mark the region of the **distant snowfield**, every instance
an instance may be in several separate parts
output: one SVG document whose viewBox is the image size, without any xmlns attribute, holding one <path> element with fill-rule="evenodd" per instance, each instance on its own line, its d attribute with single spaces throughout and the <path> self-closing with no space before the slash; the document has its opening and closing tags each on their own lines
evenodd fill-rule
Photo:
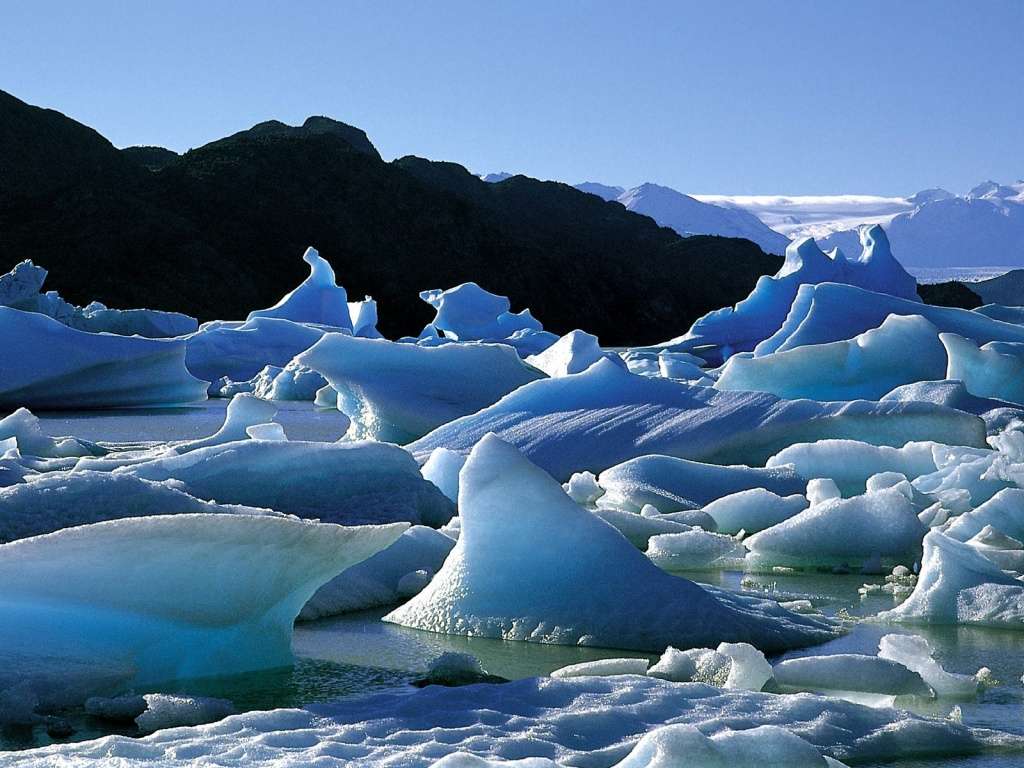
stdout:
<svg viewBox="0 0 1024 768">
<path fill-rule="evenodd" d="M 804 237 L 826 237 L 835 232 L 852 229 L 862 224 L 888 224 L 897 214 L 913 210 L 915 206 L 910 198 L 852 194 L 842 195 L 744 195 L 693 194 L 697 200 L 715 205 L 744 209 L 754 214 L 771 228 L 792 239 Z"/>
</svg>

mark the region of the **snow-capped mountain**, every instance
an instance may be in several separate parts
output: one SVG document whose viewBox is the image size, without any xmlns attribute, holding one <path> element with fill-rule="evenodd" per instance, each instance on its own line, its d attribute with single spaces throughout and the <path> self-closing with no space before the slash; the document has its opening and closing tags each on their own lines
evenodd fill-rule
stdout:
<svg viewBox="0 0 1024 768">
<path fill-rule="evenodd" d="M 905 265 L 920 267 L 1018 266 L 1024 264 L 1024 181 L 1006 185 L 987 180 L 961 197 L 941 188 L 928 189 L 906 197 L 888 197 L 865 195 L 786 196 L 750 196 L 698 195 L 694 197 L 704 202 L 744 209 L 756 215 L 771 228 L 794 239 L 807 236 L 815 237 L 823 249 L 839 247 L 848 253 L 856 253 L 859 247 L 857 227 L 863 224 L 882 224 L 886 229 L 894 251 Z"/>
<path fill-rule="evenodd" d="M 930 267 L 995 265 L 1018 266 L 1024 264 L 1024 181 L 1003 185 L 988 181 L 979 185 L 962 197 L 949 194 L 934 194 L 943 190 L 930 190 L 907 199 L 915 204 L 911 210 L 893 216 L 885 226 L 894 250 L 905 264 Z M 850 229 L 837 232 L 819 241 L 823 248 L 839 247 L 845 250 L 857 242 L 857 231 Z"/>
<path fill-rule="evenodd" d="M 651 217 L 660 225 L 672 228 L 683 235 L 704 234 L 743 238 L 753 241 L 766 252 L 780 255 L 784 254 L 789 241 L 787 237 L 771 229 L 756 216 L 742 209 L 706 203 L 667 187 L 648 183 L 626 190 L 593 182 L 587 182 L 576 185 L 577 189 L 595 194 L 607 200 L 616 200 L 630 210 Z"/>
</svg>

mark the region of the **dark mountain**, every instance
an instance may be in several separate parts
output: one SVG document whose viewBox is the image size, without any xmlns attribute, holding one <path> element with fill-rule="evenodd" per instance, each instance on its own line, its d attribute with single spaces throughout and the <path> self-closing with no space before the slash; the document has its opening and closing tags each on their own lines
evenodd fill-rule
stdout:
<svg viewBox="0 0 1024 768">
<path fill-rule="evenodd" d="M 1024 305 L 1024 269 L 1015 269 L 994 278 L 970 283 L 970 289 L 980 296 L 984 303 L 994 303 L 1009 306 L 1019 306 Z"/>
<path fill-rule="evenodd" d="M 973 309 L 982 306 L 983 302 L 980 296 L 963 283 L 956 281 L 949 281 L 935 284 L 918 284 L 918 293 L 922 300 L 927 304 L 968 309 Z"/>
<path fill-rule="evenodd" d="M 516 310 L 529 306 L 548 328 L 559 333 L 578 327 L 597 333 L 606 344 L 649 343 L 679 335 L 701 313 L 743 299 L 761 274 L 775 272 L 782 262 L 746 240 L 712 237 L 682 238 L 647 217 L 562 184 L 515 176 L 498 183 L 485 183 L 457 164 L 407 157 L 385 163 L 361 130 L 326 118 L 311 118 L 298 128 L 271 121 L 177 156 L 159 148 L 116 149 L 95 132 L 56 112 L 34 108 L 3 93 L 0 108 L 0 272 L 29 257 L 51 270 L 47 285 L 78 304 L 96 299 L 115 307 L 142 306 L 188 312 L 202 318 L 243 318 L 252 308 L 269 306 L 306 276 L 300 255 L 311 244 L 334 265 L 339 279 L 355 300 L 368 293 L 378 299 L 382 331 L 390 337 L 417 332 L 432 316 L 432 310 L 417 298 L 418 291 L 474 280 L 490 290 L 509 295 Z"/>
</svg>

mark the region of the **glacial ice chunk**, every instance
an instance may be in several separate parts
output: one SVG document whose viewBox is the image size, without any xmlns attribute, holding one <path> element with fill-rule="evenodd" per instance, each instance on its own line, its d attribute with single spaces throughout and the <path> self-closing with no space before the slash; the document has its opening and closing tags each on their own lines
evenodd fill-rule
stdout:
<svg viewBox="0 0 1024 768">
<path fill-rule="evenodd" d="M 907 668 L 899 660 L 859 654 L 836 654 L 821 656 L 809 656 L 785 660 L 774 665 L 773 672 L 776 685 L 782 692 L 795 692 L 800 691 L 829 694 L 846 693 L 866 693 L 890 696 L 901 696 L 906 695 L 928 697 L 932 696 L 932 690 L 919 673 Z"/>
<path fill-rule="evenodd" d="M 768 392 L 787 399 L 807 398 L 826 401 L 865 399 L 877 400 L 897 386 L 913 382 L 942 378 L 946 370 L 946 351 L 935 327 L 921 316 L 889 315 L 880 326 L 845 341 L 801 346 L 787 351 L 756 357 L 738 355 L 731 357 L 722 370 L 714 387 L 725 390 L 748 390 Z"/>
<path fill-rule="evenodd" d="M 300 323 L 323 325 L 353 330 L 345 288 L 337 285 L 333 268 L 314 248 L 308 247 L 302 258 L 310 267 L 310 275 L 296 288 L 282 298 L 271 308 L 249 312 L 247 320 L 258 318 L 278 318 Z"/>
<path fill-rule="evenodd" d="M 748 570 L 758 570 L 776 566 L 799 567 L 833 567 L 838 566 L 861 567 L 878 561 L 889 566 L 916 562 L 925 532 L 909 499 L 898 488 L 888 488 L 848 499 L 835 498 L 812 504 L 808 509 L 785 521 L 745 539 L 744 543 L 750 551 L 747 561 Z"/>
<path fill-rule="evenodd" d="M 597 337 L 579 330 L 575 330 L 563 336 L 559 340 L 539 354 L 527 357 L 526 362 L 551 377 L 559 377 L 582 372 L 603 357 L 607 357 L 621 366 L 626 366 L 621 358 L 613 353 L 606 353 L 601 349 Z"/>
<path fill-rule="evenodd" d="M 649 659 L 644 658 L 612 658 L 574 664 L 559 668 L 551 672 L 551 678 L 565 678 L 591 676 L 645 675 L 650 665 Z"/>
<path fill-rule="evenodd" d="M 94 443 L 73 437 L 51 437 L 43 432 L 39 419 L 26 408 L 19 408 L 12 413 L 0 419 L 0 441 L 14 440 L 15 447 L 22 455 L 43 458 L 62 458 L 86 456 L 97 456 L 106 453 L 106 449 Z"/>
<path fill-rule="evenodd" d="M 1019 405 L 1024 403 L 1024 342 L 990 342 L 981 346 L 970 339 L 951 333 L 944 333 L 939 336 L 948 354 L 948 365 L 945 378 L 962 381 L 968 392 L 979 397 L 997 399 Z"/>
<path fill-rule="evenodd" d="M 692 647 L 727 641 L 743 641 L 771 651 L 825 640 L 832 634 L 825 624 L 787 612 L 774 604 L 703 587 L 661 571 L 607 523 L 577 505 L 549 475 L 525 459 L 515 448 L 490 434 L 474 448 L 461 474 L 460 501 L 461 536 L 446 563 L 423 592 L 385 617 L 386 621 L 435 632 L 563 644 L 576 644 L 653 651 L 670 645 Z"/>
<path fill-rule="evenodd" d="M 955 540 L 936 530 L 931 530 L 924 539 L 924 552 L 921 569 L 914 592 L 899 606 L 878 615 L 877 620 L 917 624 L 964 624 L 1024 630 L 1024 584 L 1009 576 L 973 547 Z"/>
<path fill-rule="evenodd" d="M 803 511 L 808 505 L 808 499 L 798 493 L 783 497 L 763 488 L 754 488 L 725 496 L 704 507 L 704 511 L 714 519 L 720 533 L 735 534 L 742 530 L 749 534 L 753 534 L 780 523 Z"/>
<path fill-rule="evenodd" d="M 89 333 L 73 329 L 41 314 L 0 307 L 0 338 L 4 338 L 4 351 L 0 359 L 0 408 L 78 409 L 180 404 L 205 400 L 207 383 L 192 376 L 185 366 L 185 342 L 178 339 L 151 339 L 140 337 Z"/>
<path fill-rule="evenodd" d="M 423 479 L 413 458 L 398 446 L 373 442 L 329 442 L 245 440 L 200 448 L 181 455 L 166 456 L 114 469 L 114 475 L 123 474 L 158 482 L 174 480 L 192 496 L 224 503 L 269 507 L 280 512 L 346 524 L 402 521 L 442 526 L 453 514 L 453 505 L 435 486 Z"/>
<path fill-rule="evenodd" d="M 466 460 L 466 456 L 449 450 L 445 448 L 439 448 L 432 452 L 421 468 L 423 478 L 433 483 L 454 503 L 458 503 L 459 474 Z"/>
<path fill-rule="evenodd" d="M 467 282 L 446 290 L 435 289 L 421 292 L 419 297 L 436 309 L 437 313 L 431 324 L 433 328 L 444 333 L 446 337 L 457 341 L 490 340 L 504 339 L 521 330 L 541 330 L 542 326 L 526 309 L 519 313 L 511 313 L 509 299 L 486 291 L 474 282 Z"/>
<path fill-rule="evenodd" d="M 0 545 L 0 578 L 5 586 L 0 601 L 5 620 L 0 627 L 0 644 L 4 656 L 20 653 L 59 664 L 65 658 L 127 663 L 134 669 L 134 684 L 235 673 L 290 664 L 292 621 L 316 588 L 337 573 L 380 550 L 396 540 L 406 526 L 341 527 L 267 516 L 190 514 L 124 519 L 94 524 Z"/>
<path fill-rule="evenodd" d="M 719 391 L 669 380 L 633 375 L 608 360 L 600 360 L 583 373 L 526 384 L 489 407 L 441 426 L 408 446 L 421 462 L 438 446 L 465 453 L 488 432 L 494 432 L 519 447 L 529 459 L 563 481 L 582 469 L 596 472 L 644 454 L 664 454 L 692 460 L 756 465 L 792 443 L 832 438 L 850 438 L 891 445 L 926 439 L 967 446 L 984 446 L 985 424 L 975 416 L 923 403 L 901 403 L 785 401 L 764 393 Z"/>
<path fill-rule="evenodd" d="M 198 331 L 187 338 L 186 366 L 193 374 L 209 381 L 227 378 L 234 382 L 246 382 L 257 376 L 266 366 L 285 367 L 299 354 L 309 348 L 325 334 L 324 328 L 271 317 L 259 317 L 242 323 L 218 321 L 204 324 Z"/>
<path fill-rule="evenodd" d="M 894 660 L 915 672 L 940 696 L 973 696 L 977 693 L 979 685 L 978 680 L 975 676 L 947 672 L 934 658 L 932 649 L 926 639 L 918 635 L 900 634 L 889 634 L 882 637 L 879 642 L 879 658 Z"/>
<path fill-rule="evenodd" d="M 426 347 L 383 340 L 357 338 L 331 333 L 297 358 L 298 362 L 320 372 L 338 393 L 337 405 L 352 421 L 348 436 L 404 443 L 414 440 L 446 422 L 482 409 L 523 384 L 540 379 L 543 374 L 522 362 L 514 350 L 507 346 L 492 344 L 447 344 L 437 347 Z"/>
</svg>

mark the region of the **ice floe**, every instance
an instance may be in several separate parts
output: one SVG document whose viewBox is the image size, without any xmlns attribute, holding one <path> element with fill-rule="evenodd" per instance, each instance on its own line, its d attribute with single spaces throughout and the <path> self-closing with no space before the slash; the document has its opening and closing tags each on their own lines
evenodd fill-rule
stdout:
<svg viewBox="0 0 1024 768">
<path fill-rule="evenodd" d="M 480 411 L 442 425 L 407 447 L 423 462 L 438 446 L 465 453 L 488 432 L 495 432 L 518 447 L 529 459 L 563 481 L 581 470 L 596 472 L 644 454 L 664 454 L 683 458 L 722 463 L 762 464 L 768 457 L 793 443 L 831 438 L 850 438 L 890 445 L 925 439 L 966 446 L 984 446 L 985 425 L 978 417 L 926 403 L 873 402 L 823 403 L 808 400 L 786 401 L 765 393 L 721 391 L 662 379 L 634 375 L 607 360 L 600 360 L 582 373 L 527 384 Z"/>
<path fill-rule="evenodd" d="M 692 647 L 727 641 L 745 641 L 770 651 L 827 640 L 832 631 L 822 623 L 792 614 L 774 604 L 703 587 L 661 571 L 612 527 L 572 502 L 558 483 L 498 437 L 489 434 L 474 449 L 461 474 L 460 503 L 461 534 L 454 550 L 426 589 L 385 617 L 386 621 L 436 632 L 564 644 L 576 644 L 654 651 L 668 646 Z"/>
<path fill-rule="evenodd" d="M 523 362 L 511 347 L 494 344 L 450 344 L 434 347 L 330 334 L 297 358 L 298 362 L 322 374 L 337 393 L 337 407 L 351 419 L 349 437 L 374 439 L 402 443 L 409 442 L 454 419 L 477 411 L 494 403 L 505 394 L 544 375 Z"/>
</svg>

